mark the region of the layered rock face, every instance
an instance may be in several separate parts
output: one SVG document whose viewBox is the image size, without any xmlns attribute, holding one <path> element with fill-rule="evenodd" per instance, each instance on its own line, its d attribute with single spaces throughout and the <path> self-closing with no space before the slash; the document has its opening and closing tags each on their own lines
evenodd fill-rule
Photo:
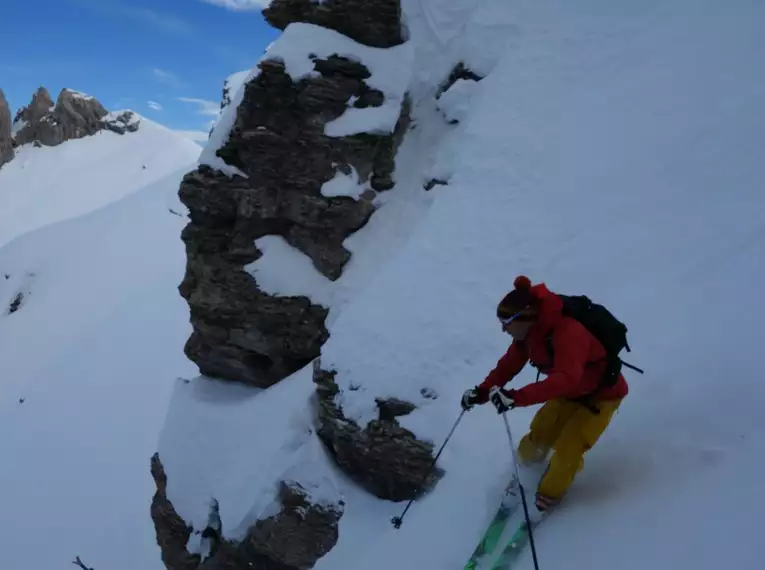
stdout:
<svg viewBox="0 0 765 570">
<path fill-rule="evenodd" d="M 44 87 L 40 87 L 35 93 L 32 98 L 30 105 L 19 110 L 14 120 L 14 124 L 21 128 L 25 126 L 38 123 L 44 116 L 53 111 L 54 107 L 54 103 L 50 96 L 49 92 Z"/>
<path fill-rule="evenodd" d="M 168 480 L 159 456 L 155 454 L 151 461 L 151 470 L 157 489 L 151 504 L 151 515 L 155 526 L 164 564 L 170 570 L 250 570 L 254 568 L 261 570 L 306 570 L 313 567 L 318 559 L 331 550 L 338 540 L 338 524 L 344 509 L 343 501 L 331 502 L 313 500 L 308 492 L 296 481 L 280 481 L 278 499 L 282 508 L 278 514 L 257 521 L 251 526 L 243 540 L 237 542 L 228 540 L 223 537 L 217 503 L 213 503 L 207 528 L 195 530 L 188 526 L 177 513 L 166 495 Z M 187 546 L 193 532 L 200 534 L 205 553 L 190 553 Z"/>
<path fill-rule="evenodd" d="M 371 72 L 364 64 L 337 55 L 311 58 L 315 73 L 293 82 L 282 61 L 267 59 L 259 63 L 259 72 L 244 88 L 243 100 L 236 110 L 236 119 L 226 143 L 217 151 L 217 156 L 247 176 L 231 176 L 205 165 L 185 176 L 178 195 L 189 209 L 191 221 L 182 234 L 187 250 L 187 271 L 179 290 L 189 304 L 194 331 L 186 346 L 186 353 L 205 375 L 266 387 L 300 369 L 317 356 L 328 335 L 324 322 L 328 311 L 305 297 L 278 297 L 263 293 L 245 267 L 262 256 L 253 240 L 270 235 L 280 236 L 311 259 L 316 269 L 332 280 L 338 279 L 351 256 L 342 241 L 365 225 L 374 211 L 372 200 L 376 192 L 392 188 L 395 153 L 408 124 L 407 105 L 401 105 L 399 121 L 392 133 L 329 137 L 324 126 L 347 112 L 350 104 L 357 109 L 382 106 L 385 96 L 365 83 Z M 368 189 L 359 199 L 346 196 L 325 197 L 321 192 L 322 185 L 341 173 L 353 172 Z"/>
<path fill-rule="evenodd" d="M 337 464 L 345 473 L 373 494 L 382 499 L 397 501 L 412 499 L 432 488 L 444 473 L 439 469 L 431 469 L 433 458 L 433 444 L 416 439 L 412 432 L 400 426 L 395 418 L 412 412 L 416 407 L 411 403 L 395 399 L 377 400 L 379 417 L 363 428 L 345 417 L 335 398 L 339 391 L 334 379 L 334 372 L 323 370 L 316 364 L 313 372 L 319 398 L 319 435 Z"/>
<path fill-rule="evenodd" d="M 12 128 L 11 113 L 5 96 L 2 90 L 0 90 L 0 168 L 4 164 L 11 160 L 14 156 L 12 136 Z"/>
<path fill-rule="evenodd" d="M 309 259 L 328 280 L 339 280 L 352 254 L 342 244 L 374 215 L 373 201 L 378 192 L 394 191 L 395 154 L 409 125 L 409 105 L 403 93 L 388 128 L 346 129 L 327 128 L 351 112 L 390 107 L 390 92 L 374 81 L 374 65 L 363 57 L 349 57 L 347 51 L 319 49 L 299 61 L 312 71 L 295 75 L 291 48 L 263 60 L 241 91 L 225 84 L 221 115 L 200 167 L 184 176 L 178 197 L 188 207 L 190 222 L 182 232 L 187 254 L 186 274 L 178 289 L 189 305 L 193 331 L 184 350 L 204 375 L 266 388 L 317 359 L 329 335 L 324 323 L 329 310 L 305 296 L 279 296 L 262 291 L 257 282 L 258 261 L 263 255 L 255 241 L 266 236 L 279 236 Z M 240 543 L 224 538 L 226 532 L 212 514 L 207 529 L 192 529 L 176 512 L 164 491 L 169 483 L 157 455 L 151 465 L 157 488 L 151 509 L 164 562 L 170 570 L 205 568 L 294 570 L 311 568 L 337 541 L 337 525 L 343 511 L 342 501 L 318 503 L 295 481 L 280 481 L 281 510 L 277 515 L 255 522 Z M 410 403 L 394 399 L 379 400 L 379 419 L 361 427 L 346 418 L 335 400 L 339 391 L 332 372 L 314 368 L 318 395 L 318 435 L 342 470 L 376 496 L 394 501 L 412 498 L 433 487 L 442 473 L 431 469 L 434 447 L 400 426 L 396 419 L 416 408 Z M 290 22 L 305 22 L 338 31 L 364 46 L 387 47 L 402 43 L 398 0 L 304 2 L 292 0 L 275 0 L 265 13 L 271 23 L 284 29 Z M 344 195 L 323 192 L 325 183 L 345 174 L 359 181 L 359 193 Z M 209 555 L 189 553 L 187 544 L 198 533 L 209 549 Z M 323 33 L 314 29 L 300 39 Z"/>
<path fill-rule="evenodd" d="M 268 8 L 262 12 L 266 19 L 272 26 L 282 30 L 294 22 L 306 22 L 335 30 L 365 45 L 376 47 L 391 47 L 402 43 L 401 9 L 399 0 L 326 0 L 320 3 L 313 0 L 273 0 Z"/>
<path fill-rule="evenodd" d="M 105 129 L 121 134 L 137 130 L 139 123 L 136 116 L 130 112 L 123 113 L 119 116 L 112 116 L 95 98 L 67 89 L 61 90 L 55 105 L 46 89 L 42 87 L 35 94 L 29 106 L 21 109 L 15 117 L 13 131 L 16 146 L 31 143 L 49 146 L 56 146 L 66 141 L 86 137 Z"/>
</svg>

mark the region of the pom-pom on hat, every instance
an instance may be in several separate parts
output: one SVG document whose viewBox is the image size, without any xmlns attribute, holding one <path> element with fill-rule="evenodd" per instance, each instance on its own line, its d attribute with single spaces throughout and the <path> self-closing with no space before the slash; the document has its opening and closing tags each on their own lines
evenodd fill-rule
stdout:
<svg viewBox="0 0 765 570">
<path fill-rule="evenodd" d="M 537 299 L 531 291 L 532 283 L 528 277 L 521 275 L 514 280 L 514 289 L 507 294 L 500 302 L 497 307 L 497 317 L 501 319 L 508 318 L 528 307 L 536 304 Z"/>
</svg>

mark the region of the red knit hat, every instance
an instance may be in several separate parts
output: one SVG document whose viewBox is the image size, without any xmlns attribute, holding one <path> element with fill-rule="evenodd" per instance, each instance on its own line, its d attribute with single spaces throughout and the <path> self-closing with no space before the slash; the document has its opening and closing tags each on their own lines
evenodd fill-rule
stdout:
<svg viewBox="0 0 765 570">
<path fill-rule="evenodd" d="M 532 283 L 528 277 L 521 275 L 514 280 L 514 289 L 507 294 L 500 302 L 497 307 L 497 318 L 508 318 L 528 307 L 536 304 L 537 299 L 531 292 Z"/>
</svg>

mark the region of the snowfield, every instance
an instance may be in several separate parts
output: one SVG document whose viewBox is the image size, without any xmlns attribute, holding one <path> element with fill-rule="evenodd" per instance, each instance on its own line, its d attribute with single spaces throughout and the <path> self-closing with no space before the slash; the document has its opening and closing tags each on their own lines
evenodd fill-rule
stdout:
<svg viewBox="0 0 765 570">
<path fill-rule="evenodd" d="M 399 150 L 395 188 L 380 197 L 380 210 L 347 244 L 355 254 L 341 279 L 331 284 L 279 238 L 260 239 L 265 256 L 248 267 L 266 291 L 308 295 L 332 308 L 322 366 L 336 369 L 344 413 L 363 424 L 376 414 L 375 397 L 397 396 L 419 406 L 400 423 L 439 446 L 458 416 L 461 391 L 481 381 L 509 344 L 494 316 L 495 305 L 520 273 L 563 294 L 584 293 L 609 307 L 630 328 L 631 362 L 647 370 L 643 377 L 626 371 L 630 393 L 562 504 L 540 528 L 536 538 L 540 568 L 605 570 L 765 568 L 765 555 L 759 545 L 759 505 L 765 504 L 761 475 L 765 442 L 760 348 L 765 272 L 765 113 L 765 75 L 758 73 L 765 48 L 765 4 L 756 0 L 648 0 L 638 3 L 625 0 L 403 0 L 413 62 L 409 88 L 416 126 Z M 199 378 L 181 351 L 189 332 L 188 309 L 176 289 L 183 275 L 184 253 L 179 234 L 186 220 L 169 212 L 182 170 L 98 211 L 29 233 L 0 249 L 0 512 L 5 565 L 21 569 L 67 567 L 76 554 L 96 570 L 161 569 L 148 506 L 154 491 L 148 459 L 158 449 L 168 476 L 168 497 L 188 522 L 203 528 L 212 496 L 218 500 L 225 536 L 238 539 L 255 519 L 273 514 L 276 483 L 283 477 L 305 482 L 317 500 L 345 500 L 338 545 L 316 564 L 317 570 L 461 570 L 496 509 L 510 472 L 510 452 L 502 422 L 489 406 L 467 413 L 439 461 L 447 473 L 432 493 L 414 503 L 398 531 L 389 522 L 405 505 L 377 500 L 336 470 L 314 436 L 310 366 L 266 391 Z M 439 85 L 458 61 L 485 78 L 434 101 Z M 211 156 L 227 135 L 242 96 L 240 87 L 219 122 L 202 160 L 223 169 Z M 526 431 L 536 407 L 509 413 L 516 440 Z M 12 218 L 23 231 L 54 220 L 28 222 L 20 208 Z M 426 192 L 421 188 L 431 177 L 449 181 Z M 21 291 L 24 300 L 16 313 L 5 310 Z M 354 191 L 341 180 L 327 191 Z M 534 381 L 531 368 L 514 382 Z M 518 568 L 532 568 L 528 552 Z M 424 399 L 423 387 L 439 397 Z"/>
<path fill-rule="evenodd" d="M 92 136 L 70 141 L 58 146 L 35 148 L 30 144 L 17 148 L 16 157 L 0 169 L 0 246 L 25 233 L 55 222 L 85 214 L 120 199 L 130 193 L 148 185 L 197 160 L 202 149 L 199 145 L 158 124 L 141 117 L 138 131 L 121 135 L 108 131 L 102 131 Z M 106 118 L 118 116 L 118 112 L 109 114 Z"/>
<path fill-rule="evenodd" d="M 168 212 L 185 169 L 98 211 L 26 234 L 0 250 L 0 434 L 0 456 L 4 459 L 0 474 L 0 522 L 8 567 L 23 569 L 67 567 L 77 554 L 90 568 L 162 568 L 148 509 L 155 488 L 149 472 L 149 458 L 156 448 L 157 434 L 165 418 L 174 380 L 196 372 L 182 352 L 190 331 L 187 306 L 175 288 L 184 275 L 184 248 L 179 236 L 186 219 Z M 10 316 L 5 309 L 20 291 L 25 296 L 19 309 Z M 39 546 L 40 536 L 48 537 L 44 549 Z"/>
</svg>

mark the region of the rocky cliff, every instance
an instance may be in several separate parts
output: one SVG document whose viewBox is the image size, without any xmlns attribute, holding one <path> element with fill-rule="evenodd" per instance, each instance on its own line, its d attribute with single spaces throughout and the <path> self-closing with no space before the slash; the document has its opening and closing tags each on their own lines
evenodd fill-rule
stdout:
<svg viewBox="0 0 765 570">
<path fill-rule="evenodd" d="M 46 115 L 54 110 L 54 103 L 49 93 L 46 88 L 40 86 L 33 96 L 29 105 L 20 109 L 14 119 L 14 127 L 16 132 L 24 128 L 29 125 L 33 125 L 37 123 Z"/>
<path fill-rule="evenodd" d="M 99 101 L 92 97 L 69 89 L 63 89 L 54 104 L 47 90 L 42 86 L 34 95 L 30 104 L 19 111 L 14 120 L 13 132 L 16 145 L 34 143 L 46 146 L 56 146 L 66 141 L 86 137 L 106 129 L 122 134 L 137 130 L 139 123 L 131 112 L 124 113 L 120 116 L 111 116 Z"/>
<path fill-rule="evenodd" d="M 397 105 L 397 118 L 389 132 L 355 132 L 347 136 L 328 134 L 327 125 L 344 115 L 349 109 L 360 110 L 385 106 L 386 96 L 366 82 L 372 74 L 364 63 L 329 53 L 322 57 L 312 53 L 313 72 L 295 81 L 279 57 L 265 58 L 244 88 L 231 127 L 215 156 L 242 174 L 233 176 L 204 165 L 186 176 L 178 194 L 189 210 L 191 222 L 182 234 L 187 248 L 187 271 L 179 290 L 190 306 L 193 331 L 185 350 L 203 374 L 267 387 L 301 368 L 317 356 L 328 335 L 324 324 L 328 310 L 305 297 L 282 297 L 265 294 L 245 267 L 261 258 L 254 240 L 271 235 L 280 236 L 310 258 L 317 270 L 333 281 L 339 278 L 351 255 L 342 242 L 365 225 L 374 211 L 372 201 L 376 193 L 392 189 L 395 152 L 409 122 L 406 102 Z M 366 190 L 358 197 L 323 195 L 322 186 L 339 174 L 353 172 Z M 217 128 L 227 128 L 222 119 Z"/>
<path fill-rule="evenodd" d="M 401 17 L 401 8 L 399 0 L 326 0 L 322 2 L 311 0 L 274 0 L 262 13 L 271 25 L 279 29 L 284 29 L 292 22 L 306 22 L 335 30 L 354 40 L 365 45 L 384 48 L 391 47 L 402 43 L 403 39 Z"/>
<path fill-rule="evenodd" d="M 0 90 L 0 168 L 4 164 L 12 159 L 14 155 L 13 147 L 11 113 L 5 96 L 2 90 Z"/>
<path fill-rule="evenodd" d="M 151 461 L 151 470 L 157 489 L 151 504 L 151 515 L 155 525 L 163 562 L 169 570 L 308 570 L 335 545 L 338 539 L 338 523 L 345 507 L 342 501 L 331 502 L 316 500 L 296 481 L 280 481 L 278 499 L 282 509 L 274 515 L 255 522 L 241 541 L 226 540 L 221 524 L 217 502 L 213 501 L 205 529 L 194 529 L 186 524 L 176 511 L 166 494 L 167 478 L 159 456 L 155 454 Z M 203 552 L 190 552 L 188 546 L 192 534 L 198 534 Z"/>
<path fill-rule="evenodd" d="M 305 2 L 292 0 L 275 0 L 264 13 L 272 24 L 286 30 L 252 72 L 237 75 L 224 86 L 222 113 L 197 169 L 185 175 L 178 195 L 189 211 L 189 222 L 182 233 L 187 255 L 186 273 L 178 289 L 189 305 L 193 331 L 184 349 L 203 375 L 266 389 L 312 362 L 317 392 L 317 434 L 337 466 L 377 497 L 396 501 L 414 497 L 436 484 L 441 471 L 431 469 L 434 447 L 400 426 L 396 418 L 415 410 L 414 404 L 394 399 L 379 400 L 379 418 L 362 427 L 345 417 L 336 401 L 339 391 L 331 371 L 322 370 L 317 357 L 329 335 L 325 323 L 329 309 L 306 296 L 279 296 L 260 289 L 257 278 L 258 261 L 263 255 L 257 240 L 276 235 L 304 254 L 327 280 L 341 280 L 351 254 L 342 243 L 375 215 L 374 198 L 381 192 L 395 192 L 395 156 L 410 123 L 407 89 L 411 64 L 402 37 L 398 0 Z M 173 483 L 161 468 L 159 455 L 152 462 L 157 490 L 151 510 L 165 563 L 170 570 L 205 568 L 270 568 L 284 570 L 309 568 L 335 544 L 343 504 L 316 505 L 297 483 L 280 482 L 282 511 L 272 518 L 255 522 L 241 542 L 225 541 L 214 523 L 206 529 L 191 528 L 177 513 L 164 490 Z M 189 552 L 186 547 L 194 533 L 215 537 L 216 552 L 208 559 Z M 329 182 L 344 176 L 358 182 L 353 192 L 339 193 L 326 190 Z"/>
</svg>

